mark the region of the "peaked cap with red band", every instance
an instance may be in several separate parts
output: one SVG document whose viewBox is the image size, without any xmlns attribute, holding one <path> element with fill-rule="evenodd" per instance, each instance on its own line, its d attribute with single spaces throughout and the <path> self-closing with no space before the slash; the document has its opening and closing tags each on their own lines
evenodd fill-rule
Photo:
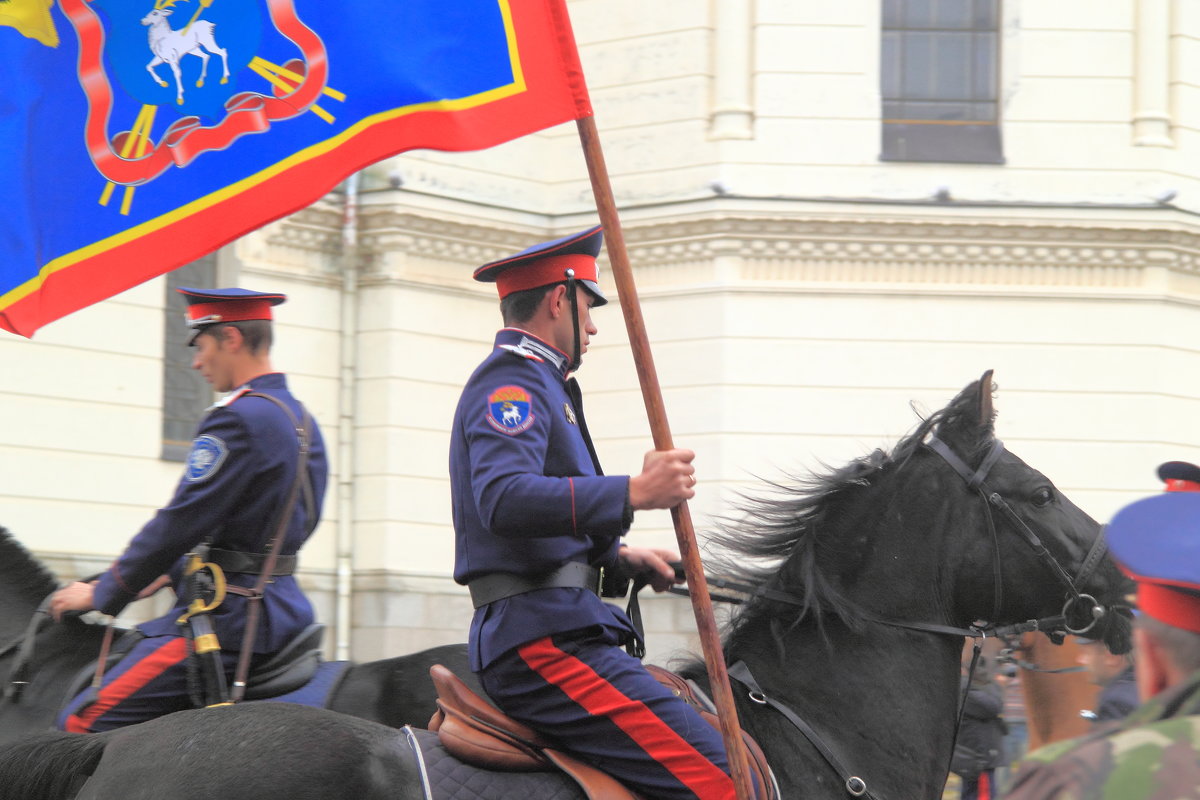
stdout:
<svg viewBox="0 0 1200 800">
<path fill-rule="evenodd" d="M 178 288 L 178 292 L 184 296 L 188 304 L 187 313 L 187 324 L 195 333 L 192 340 L 210 326 L 223 323 L 257 320 L 269 321 L 273 319 L 271 308 L 286 301 L 286 295 L 275 293 L 262 293 L 239 288 L 217 289 Z"/>
<path fill-rule="evenodd" d="M 600 225 L 578 233 L 534 246 L 512 256 L 483 265 L 474 272 L 475 281 L 495 282 L 501 299 L 512 293 L 564 282 L 571 277 L 580 282 L 594 298 L 594 307 L 608 303 L 598 284 L 598 267 L 596 259 L 603 243 L 603 231 Z M 574 270 L 570 277 L 566 270 Z"/>
<path fill-rule="evenodd" d="M 1180 461 L 1170 461 L 1160 465 L 1157 471 L 1158 477 L 1165 482 L 1165 492 L 1200 492 L 1200 467 L 1192 463 Z"/>
<path fill-rule="evenodd" d="M 1138 585 L 1137 604 L 1139 611 L 1174 627 L 1200 633 L 1200 492 L 1168 492 L 1132 503 L 1120 510 L 1105 529 L 1108 545 L 1118 564 Z"/>
</svg>

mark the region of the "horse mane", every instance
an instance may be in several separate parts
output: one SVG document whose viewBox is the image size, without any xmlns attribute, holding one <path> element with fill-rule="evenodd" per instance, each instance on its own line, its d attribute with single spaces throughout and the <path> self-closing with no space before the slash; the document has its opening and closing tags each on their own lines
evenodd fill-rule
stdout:
<svg viewBox="0 0 1200 800">
<path fill-rule="evenodd" d="M 823 626 L 826 619 L 837 618 L 856 630 L 863 618 L 826 573 L 824 554 L 846 549 L 846 544 L 836 540 L 837 533 L 855 526 L 834 521 L 851 514 L 862 495 L 888 475 L 904 467 L 932 433 L 950 445 L 965 460 L 974 464 L 994 439 L 989 384 L 986 409 L 981 406 L 980 380 L 967 385 L 947 406 L 926 417 L 888 453 L 880 448 L 839 468 L 825 466 L 807 476 L 787 475 L 780 481 L 767 481 L 769 495 L 740 495 L 736 517 L 719 517 L 716 530 L 709 538 L 709 544 L 719 548 L 710 559 L 713 571 L 741 583 L 800 595 L 799 613 L 780 616 L 778 603 L 758 595 L 744 603 L 728 622 L 726 641 L 731 641 L 743 630 L 766 619 L 772 627 L 793 627 L 810 616 Z"/>
<path fill-rule="evenodd" d="M 27 601 L 31 610 L 37 607 L 47 596 L 58 588 L 58 578 L 14 537 L 8 529 L 0 525 L 0 581 L 4 581 L 6 591 Z"/>
</svg>

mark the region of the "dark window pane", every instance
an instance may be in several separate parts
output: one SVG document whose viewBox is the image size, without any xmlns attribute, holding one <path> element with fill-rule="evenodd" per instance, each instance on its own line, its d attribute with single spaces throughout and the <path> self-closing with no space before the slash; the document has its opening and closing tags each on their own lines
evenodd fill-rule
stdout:
<svg viewBox="0 0 1200 800">
<path fill-rule="evenodd" d="M 894 160 L 1003 163 L 998 122 L 999 0 L 882 0 L 884 29 L 881 33 L 880 81 L 883 124 L 883 159 Z"/>
<path fill-rule="evenodd" d="M 180 287 L 211 288 L 215 285 L 216 258 L 213 254 L 168 273 L 166 290 L 163 371 L 163 440 L 162 455 L 163 459 L 183 461 L 187 454 L 200 417 L 213 400 L 213 392 L 200 374 L 191 368 L 192 351 L 188 344 L 191 335 L 185 324 L 186 301 L 176 290 Z"/>
<path fill-rule="evenodd" d="M 909 32 L 901 35 L 903 74 L 901 89 L 904 97 L 915 99 L 948 99 L 961 100 L 972 99 L 970 92 L 970 66 L 972 57 L 972 38 L 970 34 L 940 32 Z"/>
<path fill-rule="evenodd" d="M 936 13 L 934 6 L 935 0 L 922 0 L 918 3 L 911 0 L 902 0 L 903 11 L 901 15 L 902 21 L 902 27 L 911 29 L 924 28 L 929 28 L 933 26 Z"/>
<path fill-rule="evenodd" d="M 885 31 L 882 35 L 881 48 L 880 83 L 881 94 L 884 98 L 901 97 L 901 61 L 900 57 L 901 49 L 900 37 L 899 33 Z"/>
<path fill-rule="evenodd" d="M 972 119 L 971 114 L 971 104 L 959 102 L 905 102 L 904 107 L 904 115 L 901 119 L 914 120 L 951 121 Z"/>
<path fill-rule="evenodd" d="M 939 32 L 931 34 L 931 42 L 933 50 L 931 83 L 932 91 L 925 97 L 945 99 L 969 99 L 969 68 L 972 46 L 971 34 Z"/>
<path fill-rule="evenodd" d="M 931 12 L 931 23 L 927 27 L 945 29 L 966 29 L 971 26 L 973 7 L 972 0 L 930 0 L 929 5 Z"/>
<path fill-rule="evenodd" d="M 902 97 L 923 99 L 934 97 L 932 84 L 934 69 L 934 47 L 931 33 L 909 32 L 901 35 L 903 72 L 901 84 Z"/>
<path fill-rule="evenodd" d="M 993 102 L 979 102 L 970 104 L 970 111 L 969 118 L 973 120 L 987 122 L 997 122 L 997 104 Z"/>
<path fill-rule="evenodd" d="M 881 11 L 882 13 L 882 26 L 884 29 L 902 27 L 903 21 L 902 10 L 903 0 L 883 0 Z"/>
<path fill-rule="evenodd" d="M 985 163 L 1004 164 L 999 125 L 953 125 L 884 123 L 882 127 L 882 147 L 881 160 L 893 161 L 960 163 Z"/>
<path fill-rule="evenodd" d="M 973 27 L 979 29 L 997 29 L 999 25 L 999 5 L 998 0 L 974 0 L 975 5 Z"/>
<path fill-rule="evenodd" d="M 994 33 L 978 33 L 974 35 L 973 50 L 972 98 L 977 100 L 988 99 L 996 99 L 998 80 L 996 69 L 996 65 L 998 49 L 997 44 L 998 36 Z"/>
</svg>

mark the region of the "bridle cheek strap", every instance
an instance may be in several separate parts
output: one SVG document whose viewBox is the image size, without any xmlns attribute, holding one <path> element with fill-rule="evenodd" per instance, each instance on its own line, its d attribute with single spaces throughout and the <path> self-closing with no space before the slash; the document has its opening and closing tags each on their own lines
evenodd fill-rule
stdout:
<svg viewBox="0 0 1200 800">
<path fill-rule="evenodd" d="M 1091 575 L 1107 553 L 1107 542 L 1105 532 L 1102 528 L 1093 543 L 1079 570 L 1074 579 L 1076 585 L 1082 585 Z"/>
</svg>

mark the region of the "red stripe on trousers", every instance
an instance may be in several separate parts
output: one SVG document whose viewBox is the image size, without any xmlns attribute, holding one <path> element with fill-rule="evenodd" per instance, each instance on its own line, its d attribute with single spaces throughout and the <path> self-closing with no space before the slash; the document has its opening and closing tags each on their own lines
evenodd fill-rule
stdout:
<svg viewBox="0 0 1200 800">
<path fill-rule="evenodd" d="M 733 799 L 736 795 L 731 777 L 695 749 L 692 745 L 670 728 L 642 702 L 631 700 L 584 662 L 556 647 L 548 637 L 518 648 L 518 652 L 526 664 L 547 682 L 555 686 L 592 715 L 606 718 L 617 726 L 688 789 L 704 800 Z"/>
<path fill-rule="evenodd" d="M 100 689 L 97 701 L 87 707 L 82 713 L 69 716 L 65 722 L 65 730 L 78 733 L 89 733 L 92 722 L 134 694 L 171 667 L 183 661 L 189 654 L 188 641 L 181 637 L 173 637 L 165 644 L 144 658 L 110 683 Z"/>
</svg>

